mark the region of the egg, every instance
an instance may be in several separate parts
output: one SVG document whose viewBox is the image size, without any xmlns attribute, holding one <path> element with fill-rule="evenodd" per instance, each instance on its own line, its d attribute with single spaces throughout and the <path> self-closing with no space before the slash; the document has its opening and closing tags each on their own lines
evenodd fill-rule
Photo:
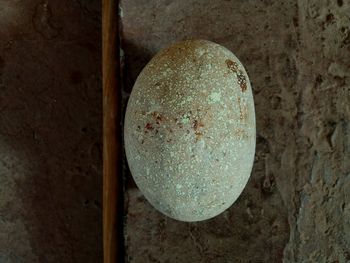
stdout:
<svg viewBox="0 0 350 263">
<path fill-rule="evenodd" d="M 221 45 L 205 40 L 188 40 L 173 44 L 158 53 L 144 68 L 136 80 L 127 105 L 124 127 L 125 152 L 131 173 L 138 187 L 150 204 L 165 215 L 181 221 L 202 221 L 216 216 L 231 206 L 237 199 L 246 185 L 251 173 L 255 152 L 256 130 L 254 104 L 251 86 L 246 72 L 242 64 L 233 53 Z"/>
</svg>

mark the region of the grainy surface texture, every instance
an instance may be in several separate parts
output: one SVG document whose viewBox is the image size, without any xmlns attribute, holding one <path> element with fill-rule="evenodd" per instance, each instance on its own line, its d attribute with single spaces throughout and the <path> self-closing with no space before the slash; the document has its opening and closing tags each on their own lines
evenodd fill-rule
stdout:
<svg viewBox="0 0 350 263">
<path fill-rule="evenodd" d="M 100 1 L 40 0 L 0 0 L 0 245 L 0 263 L 102 262 L 102 214 L 101 210 L 102 184 L 101 143 L 102 117 L 101 66 Z"/>
<path fill-rule="evenodd" d="M 250 176 L 255 152 L 255 116 L 252 92 L 248 77 L 243 66 L 233 53 L 218 44 L 204 40 L 189 40 L 175 43 L 161 51 L 151 60 L 139 75 L 131 93 L 125 117 L 125 149 L 130 170 L 139 188 L 151 204 L 164 214 L 182 221 L 202 221 L 218 215 L 231 206 L 241 193 Z"/>
<path fill-rule="evenodd" d="M 195 223 L 185 223 L 172 220 L 153 209 L 131 182 L 127 191 L 126 244 L 127 262 L 135 263 L 152 262 L 182 263 L 281 262 L 350 262 L 350 256 L 350 121 L 350 96 L 349 92 L 350 78 L 350 2 L 346 0 L 263 1 L 211 0 L 150 1 L 136 0 L 122 0 L 121 5 L 123 49 L 125 58 L 124 69 L 125 99 L 130 92 L 136 78 L 142 68 L 156 52 L 174 41 L 191 38 L 208 39 L 227 47 L 235 53 L 245 66 L 252 82 L 257 118 L 257 151 L 251 178 L 241 197 L 229 210 L 212 220 Z"/>
</svg>

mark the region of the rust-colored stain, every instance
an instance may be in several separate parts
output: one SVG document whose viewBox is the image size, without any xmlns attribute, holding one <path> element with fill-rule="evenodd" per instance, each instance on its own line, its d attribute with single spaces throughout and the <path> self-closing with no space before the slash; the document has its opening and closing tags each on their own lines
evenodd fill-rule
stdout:
<svg viewBox="0 0 350 263">
<path fill-rule="evenodd" d="M 239 69 L 238 68 L 238 64 L 235 62 L 229 59 L 228 58 L 225 62 L 230 70 L 231 70 L 235 73 L 238 73 Z"/>
<path fill-rule="evenodd" d="M 155 112 L 152 113 L 152 116 L 155 118 L 156 124 L 161 124 L 159 123 L 165 120 L 165 119 L 166 118 L 159 113 L 155 111 Z"/>
<path fill-rule="evenodd" d="M 197 131 L 195 131 L 196 139 L 195 141 L 197 142 L 203 135 L 201 132 Z"/>
<path fill-rule="evenodd" d="M 145 126 L 145 129 L 148 130 L 154 130 L 154 128 L 151 123 L 147 123 Z"/>
<path fill-rule="evenodd" d="M 198 128 L 198 121 L 196 120 L 194 120 L 192 126 L 195 130 Z"/>
<path fill-rule="evenodd" d="M 245 77 L 243 71 L 238 68 L 238 64 L 235 62 L 229 59 L 228 59 L 224 62 L 226 63 L 228 68 L 233 72 L 237 74 L 238 83 L 240 86 L 242 92 L 245 92 L 247 88 L 247 82 Z"/>
<path fill-rule="evenodd" d="M 244 72 L 240 72 L 237 76 L 238 80 L 238 84 L 240 85 L 242 92 L 245 92 L 247 88 L 246 79 L 243 73 Z"/>
<path fill-rule="evenodd" d="M 149 131 L 153 131 L 154 129 L 155 134 L 158 134 L 159 130 L 153 126 L 151 122 L 147 122 L 145 126 L 144 127 L 144 133 L 147 134 L 148 134 Z M 155 124 L 160 125 L 161 122 L 165 120 L 165 117 L 161 115 L 161 114 L 157 112 L 155 112 L 151 113 L 155 120 Z M 147 113 L 143 112 L 142 113 L 143 115 L 147 115 Z M 138 130 L 140 130 L 140 128 L 142 127 L 138 126 Z"/>
<path fill-rule="evenodd" d="M 235 132 L 234 133 L 235 137 L 242 139 L 247 139 L 249 137 L 247 133 L 244 129 L 237 129 L 233 131 Z"/>
<path fill-rule="evenodd" d="M 240 119 L 241 121 L 245 121 L 248 117 L 248 110 L 247 105 L 243 104 L 245 105 L 242 105 L 241 100 L 241 98 L 239 97 L 237 98 L 239 107 L 240 115 Z"/>
<path fill-rule="evenodd" d="M 161 123 L 167 120 L 167 118 L 158 112 L 155 111 L 149 114 L 153 117 L 153 118 L 155 122 L 154 124 L 153 121 L 149 122 L 148 121 L 144 127 L 144 133 L 147 134 L 152 131 L 156 134 L 159 132 L 157 128 Z M 196 143 L 203 135 L 203 133 L 199 130 L 204 127 L 204 124 L 199 120 L 194 120 L 192 122 L 191 128 L 194 130 L 195 138 Z M 178 127 L 181 129 L 184 127 L 182 123 L 178 122 L 178 118 L 174 118 L 174 120 Z M 172 128 L 168 128 L 169 133 L 173 133 L 174 132 Z M 137 128 L 139 131 L 141 128 L 139 125 Z M 189 134 L 190 130 L 185 131 Z M 167 140 L 167 142 L 171 142 L 171 138 L 170 140 Z M 143 114 L 147 116 L 147 113 Z"/>
<path fill-rule="evenodd" d="M 196 143 L 203 135 L 203 133 L 198 130 L 203 127 L 204 127 L 204 124 L 197 120 L 194 120 L 192 123 L 192 128 L 194 129 L 196 137 L 196 141 L 195 139 Z"/>
<path fill-rule="evenodd" d="M 199 128 L 201 128 L 205 126 L 200 122 L 198 120 L 194 120 L 192 124 L 193 129 L 196 130 Z"/>
</svg>

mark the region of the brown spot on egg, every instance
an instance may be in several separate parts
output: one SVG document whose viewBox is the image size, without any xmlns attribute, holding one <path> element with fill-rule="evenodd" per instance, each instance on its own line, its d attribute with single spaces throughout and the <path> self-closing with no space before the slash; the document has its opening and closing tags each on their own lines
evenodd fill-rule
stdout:
<svg viewBox="0 0 350 263">
<path fill-rule="evenodd" d="M 241 116 L 241 120 L 246 120 L 248 117 L 248 110 L 247 105 L 243 105 L 242 107 Z"/>
<path fill-rule="evenodd" d="M 196 141 L 195 139 L 196 143 L 202 136 L 203 135 L 202 132 L 199 131 L 200 128 L 204 127 L 204 126 L 200 121 L 196 120 L 194 120 L 192 124 L 192 127 L 195 131 Z"/>
<path fill-rule="evenodd" d="M 230 70 L 234 72 L 235 73 L 239 72 L 238 71 L 238 64 L 235 62 L 229 59 L 228 58 L 225 62 Z"/>
<path fill-rule="evenodd" d="M 239 129 L 234 130 L 233 132 L 235 137 L 239 139 L 245 139 L 249 138 L 249 137 L 246 131 L 243 129 L 237 128 Z"/>
<path fill-rule="evenodd" d="M 243 104 L 242 106 L 241 99 L 239 96 L 238 99 L 237 97 L 239 107 L 240 115 L 240 117 L 239 115 L 241 121 L 245 121 L 248 117 L 248 109 L 246 104 Z"/>
<path fill-rule="evenodd" d="M 196 120 L 194 120 L 192 126 L 195 130 L 198 128 L 198 121 Z"/>
<path fill-rule="evenodd" d="M 192 124 L 193 129 L 196 130 L 200 128 L 204 127 L 204 123 L 203 125 L 200 121 L 196 120 L 194 120 Z"/>
<path fill-rule="evenodd" d="M 156 124 L 160 124 L 161 122 L 165 120 L 165 117 L 163 116 L 159 113 L 155 111 L 155 112 L 152 113 L 152 115 L 154 118 L 156 122 Z"/>
<path fill-rule="evenodd" d="M 228 58 L 225 62 L 228 68 L 233 72 L 237 74 L 238 83 L 240 87 L 242 92 L 245 92 L 247 88 L 247 82 L 245 77 L 243 71 L 238 68 L 238 64 L 235 62 L 229 59 Z"/>
<path fill-rule="evenodd" d="M 151 123 L 147 123 L 145 126 L 145 129 L 148 130 L 153 130 L 154 129 Z"/>
<path fill-rule="evenodd" d="M 244 75 L 242 71 L 241 70 L 237 76 L 238 80 L 238 84 L 239 84 L 242 91 L 243 92 L 245 92 L 247 88 L 246 80 Z"/>
<path fill-rule="evenodd" d="M 202 132 L 196 131 L 195 132 L 196 138 L 195 139 L 196 143 L 200 138 L 201 140 L 202 135 L 203 136 Z"/>
</svg>

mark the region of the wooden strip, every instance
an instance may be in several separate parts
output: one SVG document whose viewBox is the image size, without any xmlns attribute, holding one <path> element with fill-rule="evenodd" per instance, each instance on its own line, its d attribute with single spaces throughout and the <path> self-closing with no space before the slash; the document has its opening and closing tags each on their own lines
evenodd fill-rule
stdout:
<svg viewBox="0 0 350 263">
<path fill-rule="evenodd" d="M 122 133 L 120 124 L 121 116 L 121 94 L 119 78 L 119 55 L 118 20 L 117 16 L 118 8 L 118 0 L 103 0 L 102 5 L 102 48 L 103 100 L 103 239 L 104 263 L 108 263 L 123 262 L 124 249 L 123 248 L 123 186 L 121 162 L 122 154 L 122 146 L 121 139 Z"/>
</svg>

